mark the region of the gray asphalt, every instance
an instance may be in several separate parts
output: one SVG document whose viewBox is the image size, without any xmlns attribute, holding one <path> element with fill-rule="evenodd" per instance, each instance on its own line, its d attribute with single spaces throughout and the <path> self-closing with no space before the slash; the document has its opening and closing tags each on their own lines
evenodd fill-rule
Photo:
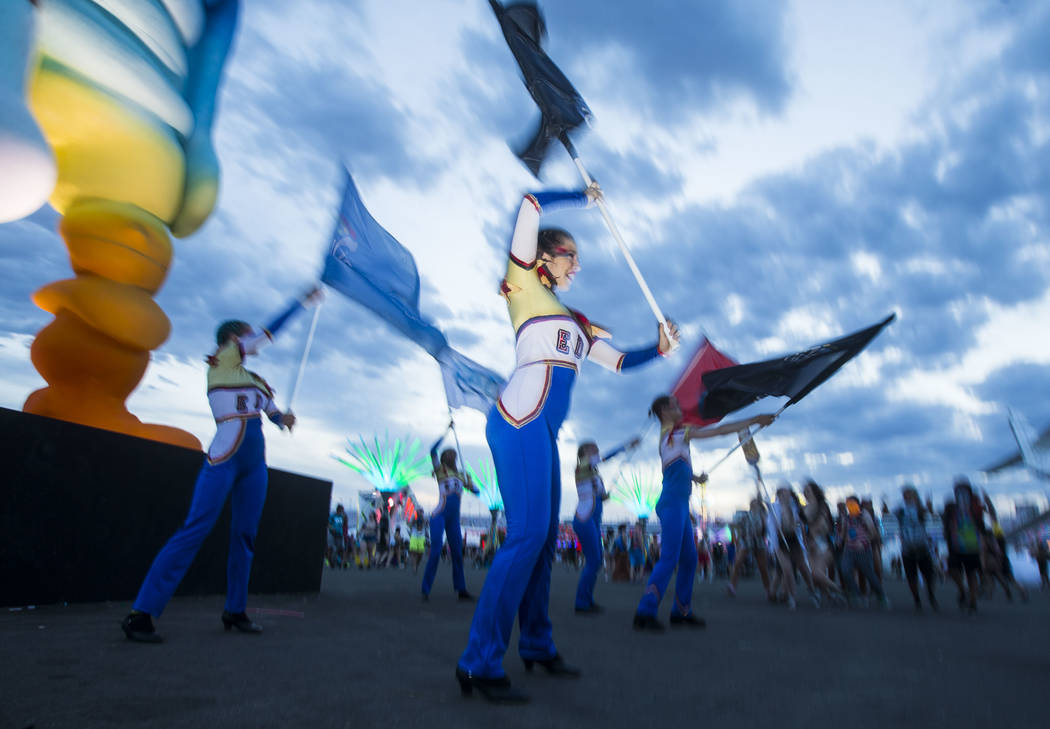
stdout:
<svg viewBox="0 0 1050 729">
<path fill-rule="evenodd" d="M 311 596 L 253 596 L 250 602 L 266 632 L 259 636 L 224 633 L 219 621 L 223 598 L 175 598 L 157 625 L 167 642 L 159 646 L 128 643 L 118 628 L 128 603 L 51 606 L 0 614 L 0 728 L 99 727 L 530 727 L 647 727 L 674 721 L 709 727 L 952 727 L 1050 727 L 1047 692 L 1050 683 L 1050 593 L 1034 594 L 1030 604 L 1007 603 L 1000 591 L 971 618 L 954 608 L 954 590 L 941 586 L 942 614 L 915 614 L 902 582 L 889 582 L 892 611 L 817 609 L 806 601 L 795 613 L 767 604 L 756 581 L 745 582 L 737 599 L 728 598 L 721 583 L 698 585 L 696 606 L 709 623 L 707 630 L 638 635 L 629 625 L 641 586 L 599 582 L 596 595 L 608 612 L 598 617 L 577 617 L 571 609 L 577 574 L 555 565 L 551 612 L 560 653 L 585 671 L 580 680 L 560 680 L 525 672 L 512 647 L 504 664 L 512 681 L 531 695 L 532 703 L 517 707 L 490 706 L 477 696 L 462 699 L 453 676 L 455 662 L 464 644 L 473 607 L 455 599 L 447 565 L 443 565 L 429 603 L 419 601 L 419 578 L 410 571 L 326 571 L 322 593 Z M 469 588 L 480 591 L 485 572 L 467 570 Z"/>
</svg>

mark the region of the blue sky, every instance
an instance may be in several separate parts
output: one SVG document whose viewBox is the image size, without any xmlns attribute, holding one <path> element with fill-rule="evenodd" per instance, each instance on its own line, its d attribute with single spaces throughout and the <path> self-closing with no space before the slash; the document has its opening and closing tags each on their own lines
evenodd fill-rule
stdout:
<svg viewBox="0 0 1050 729">
<path fill-rule="evenodd" d="M 562 514 L 575 507 L 570 470 L 578 439 L 593 438 L 606 448 L 643 429 L 649 400 L 669 387 L 703 333 L 740 362 L 771 357 L 868 325 L 895 311 L 899 318 L 863 355 L 781 418 L 758 441 L 768 482 L 814 478 L 837 495 L 853 492 L 894 498 L 905 479 L 940 497 L 955 474 L 976 472 L 1013 449 L 1004 407 L 1015 406 L 1040 430 L 1050 422 L 1050 52 L 1050 7 L 1038 2 L 962 2 L 920 8 L 909 2 L 623 2 L 546 2 L 550 52 L 594 110 L 594 125 L 577 140 L 661 305 L 682 327 L 686 342 L 677 356 L 620 378 L 590 365 L 581 375 L 561 442 L 565 480 Z M 186 427 L 207 443 L 214 431 L 204 394 L 204 356 L 218 321 L 235 316 L 262 322 L 317 275 L 337 204 L 340 160 L 346 160 L 373 215 L 413 252 L 423 279 L 422 308 L 464 353 L 504 374 L 513 364 L 513 334 L 498 290 L 516 202 L 526 190 L 579 185 L 575 171 L 558 149 L 537 183 L 507 147 L 531 132 L 537 115 L 486 2 L 305 0 L 297 3 L 246 2 L 222 94 L 215 141 L 223 171 L 219 207 L 200 233 L 176 243 L 175 264 L 158 299 L 174 326 L 130 406 L 141 418 Z M 428 356 L 352 303 L 330 292 L 296 409 L 301 426 L 293 436 L 269 433 L 270 465 L 331 478 L 341 500 L 365 484 L 331 457 L 347 437 L 378 432 L 431 442 L 447 420 L 438 369 Z M 48 209 L 0 228 L 0 266 L 5 274 L 0 317 L 0 406 L 15 407 L 41 382 L 27 360 L 30 338 L 51 318 L 28 301 L 33 289 L 70 273 Z M 610 328 L 621 346 L 647 345 L 656 336 L 652 316 L 595 210 L 550 216 L 577 236 L 583 267 L 565 301 Z M 305 316 L 257 361 L 256 367 L 287 395 L 308 325 Z M 742 458 L 735 457 L 713 474 L 707 499 L 725 514 L 745 503 L 753 486 Z M 485 455 L 482 415 L 466 411 L 456 414 L 468 461 Z M 1018 472 L 986 483 L 996 495 L 1043 494 L 1044 485 Z M 733 442 L 727 437 L 693 451 L 697 471 L 716 460 Z M 655 443 L 651 435 L 631 464 L 655 473 Z M 426 504 L 435 501 L 434 484 L 421 481 L 414 490 Z"/>
</svg>

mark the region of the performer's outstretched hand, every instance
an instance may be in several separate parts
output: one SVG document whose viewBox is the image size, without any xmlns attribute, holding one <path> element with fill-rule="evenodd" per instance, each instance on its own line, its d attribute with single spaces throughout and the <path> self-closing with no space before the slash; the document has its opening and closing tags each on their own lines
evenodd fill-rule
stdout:
<svg viewBox="0 0 1050 729">
<path fill-rule="evenodd" d="M 604 196 L 599 184 L 595 181 L 592 181 L 585 190 L 584 192 L 588 199 L 588 204 L 591 205 L 596 204 L 604 200 Z"/>
<path fill-rule="evenodd" d="M 752 424 L 758 424 L 764 426 L 768 426 L 772 424 L 775 420 L 776 416 L 772 414 L 762 414 L 755 417 L 751 419 Z"/>
<path fill-rule="evenodd" d="M 295 415 L 289 411 L 282 414 L 280 418 L 280 425 L 284 428 L 291 432 L 297 421 Z"/>
<path fill-rule="evenodd" d="M 658 347 L 660 354 L 665 355 L 675 350 L 679 346 L 680 340 L 680 334 L 678 326 L 672 321 L 668 319 L 666 322 L 666 328 L 658 322 L 659 342 Z M 668 335 L 669 331 L 670 337 Z"/>
<path fill-rule="evenodd" d="M 705 471 L 702 474 L 692 476 L 692 482 L 699 484 L 705 484 L 708 480 L 708 475 Z"/>
<path fill-rule="evenodd" d="M 308 308 L 318 304 L 324 299 L 324 292 L 323 287 L 319 284 L 315 284 L 312 288 L 305 292 L 301 300 L 303 306 Z"/>
</svg>

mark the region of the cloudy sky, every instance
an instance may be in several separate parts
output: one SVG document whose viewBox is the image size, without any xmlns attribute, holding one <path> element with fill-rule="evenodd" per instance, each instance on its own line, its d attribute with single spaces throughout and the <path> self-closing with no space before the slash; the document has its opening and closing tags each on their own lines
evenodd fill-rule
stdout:
<svg viewBox="0 0 1050 729">
<path fill-rule="evenodd" d="M 1050 418 L 1050 6 L 1034 1 L 944 3 L 724 0 L 700 3 L 565 0 L 545 3 L 550 53 L 585 97 L 596 118 L 577 141 L 663 310 L 681 325 L 685 342 L 676 356 L 622 376 L 585 366 L 560 440 L 566 484 L 562 514 L 576 506 L 570 471 L 577 441 L 589 437 L 606 448 L 645 428 L 648 402 L 671 385 L 703 334 L 740 362 L 772 357 L 857 329 L 896 311 L 899 319 L 860 357 L 782 417 L 758 439 L 766 481 L 816 479 L 837 496 L 849 492 L 894 497 L 905 479 L 940 498 L 956 473 L 972 474 L 1013 450 L 1004 408 L 1015 406 L 1041 431 Z M 532 178 L 507 147 L 531 133 L 537 116 L 487 3 L 480 0 L 376 0 L 368 2 L 251 0 L 245 7 L 222 94 L 216 141 L 223 177 L 218 210 L 199 233 L 176 244 L 176 259 L 159 300 L 174 328 L 129 406 L 140 418 L 186 427 L 206 443 L 214 432 L 204 393 L 204 364 L 217 321 L 237 316 L 261 323 L 317 276 L 338 201 L 341 159 L 349 165 L 369 210 L 414 254 L 423 279 L 422 308 L 467 355 L 506 375 L 513 364 L 513 333 L 497 287 L 505 265 L 512 215 L 523 191 L 580 184 L 565 155 L 556 150 L 541 183 Z M 361 308 L 330 291 L 295 410 L 301 425 L 292 436 L 269 431 L 270 465 L 333 479 L 337 499 L 346 500 L 365 483 L 332 459 L 348 436 L 382 434 L 430 442 L 448 421 L 436 363 Z M 53 211 L 45 209 L 23 221 L 1 226 L 0 405 L 15 408 L 42 382 L 28 361 L 31 337 L 51 319 L 29 302 L 31 291 L 70 272 Z M 622 347 L 644 346 L 655 339 L 655 321 L 595 210 L 550 215 L 578 238 L 583 268 L 565 301 L 608 327 Z M 303 316 L 255 366 L 287 397 L 309 321 Z M 712 475 L 707 503 L 722 514 L 743 505 L 754 487 L 742 457 L 736 455 Z M 486 456 L 482 414 L 456 413 L 468 461 Z M 1019 472 L 987 482 L 993 494 L 1044 497 L 1045 485 Z M 715 462 L 733 442 L 725 437 L 693 450 L 696 470 Z M 651 434 L 629 466 L 656 476 L 655 437 Z M 422 480 L 414 487 L 424 504 L 436 501 L 434 484 Z M 481 513 L 479 502 L 468 497 L 465 510 Z M 767 401 L 744 414 L 777 408 Z"/>
</svg>

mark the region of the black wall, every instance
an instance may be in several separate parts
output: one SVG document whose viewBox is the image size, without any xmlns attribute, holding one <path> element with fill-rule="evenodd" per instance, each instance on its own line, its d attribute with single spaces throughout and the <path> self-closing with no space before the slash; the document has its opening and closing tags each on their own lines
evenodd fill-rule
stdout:
<svg viewBox="0 0 1050 729">
<path fill-rule="evenodd" d="M 185 519 L 203 453 L 139 438 L 0 408 L 0 606 L 134 599 L 154 556 Z M 267 500 L 260 523 L 249 589 L 253 593 L 317 592 L 320 588 L 332 483 L 270 468 Z M 230 515 L 229 502 L 182 583 L 176 595 L 223 594 Z"/>
</svg>

